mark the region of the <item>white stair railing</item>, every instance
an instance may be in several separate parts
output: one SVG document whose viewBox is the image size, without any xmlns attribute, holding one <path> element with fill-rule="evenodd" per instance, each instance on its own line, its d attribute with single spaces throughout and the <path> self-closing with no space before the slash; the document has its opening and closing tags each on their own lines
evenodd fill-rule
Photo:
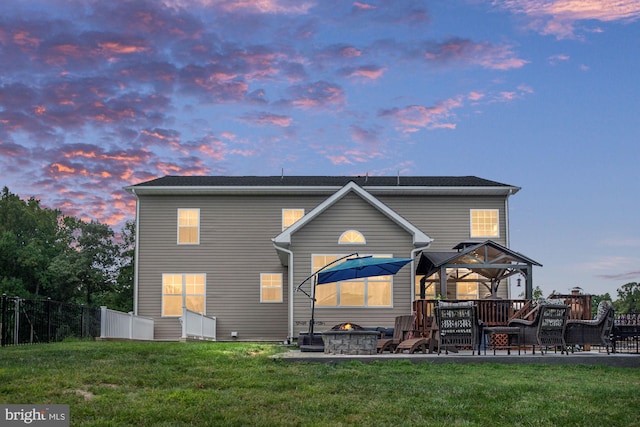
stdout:
<svg viewBox="0 0 640 427">
<path fill-rule="evenodd" d="M 138 340 L 154 340 L 154 323 L 153 319 L 133 315 L 133 313 L 126 313 L 109 309 L 103 305 L 101 308 L 101 331 L 100 338 L 114 338 Z"/>
<path fill-rule="evenodd" d="M 180 319 L 182 326 L 182 339 L 195 338 L 206 340 L 216 340 L 216 317 L 208 317 L 202 314 L 189 310 L 185 307 L 183 307 L 183 312 Z"/>
</svg>

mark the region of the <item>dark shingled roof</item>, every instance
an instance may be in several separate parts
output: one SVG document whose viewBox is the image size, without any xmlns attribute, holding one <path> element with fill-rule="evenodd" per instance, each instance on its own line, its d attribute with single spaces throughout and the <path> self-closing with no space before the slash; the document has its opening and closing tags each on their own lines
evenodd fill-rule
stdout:
<svg viewBox="0 0 640 427">
<path fill-rule="evenodd" d="M 264 186 L 275 187 L 279 186 L 286 187 L 322 187 L 331 186 L 342 187 L 352 180 L 360 186 L 371 187 L 377 186 L 434 187 L 512 187 L 510 185 L 472 176 L 328 176 L 167 176 L 137 184 L 132 187 L 203 187 Z"/>
</svg>

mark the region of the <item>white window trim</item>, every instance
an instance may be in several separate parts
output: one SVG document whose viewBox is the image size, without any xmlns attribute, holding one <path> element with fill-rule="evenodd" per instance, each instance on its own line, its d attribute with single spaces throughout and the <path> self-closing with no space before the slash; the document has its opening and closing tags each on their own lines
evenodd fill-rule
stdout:
<svg viewBox="0 0 640 427">
<path fill-rule="evenodd" d="M 301 208 L 283 208 L 281 214 L 281 227 L 282 231 L 286 230 L 288 228 L 294 224 L 295 224 L 295 222 L 289 225 L 290 226 L 285 226 L 285 211 L 301 211 L 302 213 L 301 219 L 305 214 L 305 209 Z"/>
<path fill-rule="evenodd" d="M 343 306 L 339 305 L 340 298 L 339 295 L 339 285 L 338 288 L 338 296 L 337 294 L 338 305 L 334 306 L 322 306 L 316 304 L 315 308 L 324 310 L 347 309 L 388 309 L 394 307 L 394 275 L 391 275 L 391 290 L 390 305 L 386 306 L 370 306 L 366 305 L 360 306 Z M 322 254 L 311 254 L 311 265 L 313 270 L 313 259 L 317 256 L 333 256 L 340 258 L 349 254 L 339 254 L 326 253 Z M 366 256 L 383 257 L 393 258 L 393 254 L 359 254 L 360 257 Z M 364 294 L 365 305 L 368 298 L 368 278 L 361 278 L 360 280 L 365 280 L 365 296 Z M 315 298 L 315 295 L 311 296 Z M 373 277 L 375 283 L 375 276 L 374 278 Z"/>
<path fill-rule="evenodd" d="M 353 229 L 350 229 L 345 231 L 339 236 L 338 243 L 340 245 L 366 245 L 366 239 L 364 235 L 364 234 L 357 230 Z M 357 233 L 361 235 L 363 239 L 363 242 L 342 242 L 342 238 L 344 237 L 346 233 L 350 233 L 348 232 L 353 232 Z"/>
<path fill-rule="evenodd" d="M 500 213 L 499 209 L 470 209 L 469 218 L 469 234 L 471 238 L 500 238 Z M 492 211 L 496 212 L 497 222 L 497 235 L 473 235 L 473 213 L 478 211 Z"/>
<path fill-rule="evenodd" d="M 182 286 L 183 290 L 182 295 L 182 307 L 186 307 L 185 279 L 185 275 L 200 275 L 204 276 L 204 280 L 203 299 L 204 297 L 203 308 L 204 314 L 206 317 L 207 309 L 207 277 L 206 273 L 178 273 L 174 272 L 174 273 L 169 272 L 167 273 L 162 273 L 161 284 L 161 303 L 160 312 L 161 318 L 178 318 L 182 315 L 164 315 L 163 312 L 165 295 L 163 287 L 164 287 L 164 275 L 178 275 L 182 276 Z"/>
<path fill-rule="evenodd" d="M 269 304 L 279 304 L 283 303 L 283 289 L 284 285 L 283 280 L 283 274 L 281 273 L 260 273 L 260 303 Z M 271 275 L 271 276 L 275 275 L 280 276 L 280 287 L 279 285 L 280 293 L 280 300 L 278 301 L 264 301 L 263 298 L 263 294 L 262 290 L 264 289 L 263 284 L 263 276 L 266 275 Z M 276 288 L 274 287 L 269 287 L 272 288 Z"/>
<path fill-rule="evenodd" d="M 201 215 L 200 208 L 177 208 L 176 227 L 176 241 L 178 245 L 200 245 L 201 220 Z M 197 242 L 191 243 L 182 243 L 179 241 L 180 223 L 180 211 L 197 211 L 198 213 L 197 238 Z"/>
</svg>

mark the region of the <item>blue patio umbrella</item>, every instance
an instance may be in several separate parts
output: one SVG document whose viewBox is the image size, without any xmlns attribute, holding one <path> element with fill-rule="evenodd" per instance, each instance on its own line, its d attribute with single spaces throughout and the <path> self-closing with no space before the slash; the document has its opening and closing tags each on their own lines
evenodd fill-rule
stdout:
<svg viewBox="0 0 640 427">
<path fill-rule="evenodd" d="M 318 273 L 317 284 L 322 284 L 361 278 L 377 276 L 394 275 L 405 265 L 413 260 L 410 258 L 375 258 L 371 256 L 350 258 L 341 263 L 331 267 Z"/>
<path fill-rule="evenodd" d="M 316 285 L 348 280 L 377 276 L 395 275 L 403 266 L 412 261 L 412 258 L 376 258 L 369 256 L 349 258 L 339 264 L 335 264 L 345 258 L 358 254 L 356 253 L 343 257 L 328 264 L 317 271 L 307 278 L 295 289 L 303 292 L 312 300 L 311 317 L 309 325 L 308 341 L 309 345 L 300 345 L 301 351 L 322 351 L 321 346 L 314 345 L 314 336 L 315 289 Z M 302 285 L 312 278 L 314 278 L 313 286 L 314 290 L 310 294 L 301 289 Z"/>
</svg>

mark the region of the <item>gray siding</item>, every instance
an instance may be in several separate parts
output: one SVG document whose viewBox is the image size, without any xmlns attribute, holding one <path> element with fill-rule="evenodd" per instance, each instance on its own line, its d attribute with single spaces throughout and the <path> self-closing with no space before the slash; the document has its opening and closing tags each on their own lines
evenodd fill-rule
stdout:
<svg viewBox="0 0 640 427">
<path fill-rule="evenodd" d="M 160 339 L 178 339 L 182 333 L 179 320 L 175 318 L 160 318 L 162 295 L 162 273 L 206 273 L 206 315 L 217 317 L 217 334 L 219 340 L 230 339 L 231 331 L 237 331 L 240 340 L 283 339 L 288 336 L 288 278 L 287 269 L 281 265 L 271 241 L 273 237 L 281 232 L 281 208 L 304 208 L 307 213 L 322 199 L 311 197 L 262 197 L 234 196 L 210 197 L 144 196 L 140 198 L 139 243 L 139 315 L 155 318 L 155 338 Z M 200 245 L 176 245 L 177 208 L 200 208 Z M 283 273 L 283 303 L 260 303 L 260 273 Z"/>
<path fill-rule="evenodd" d="M 347 254 L 355 252 L 362 254 L 387 254 L 397 257 L 410 257 L 413 248 L 411 235 L 360 197 L 352 193 L 346 196 L 293 236 L 292 244 L 295 248 L 295 278 L 300 282 L 312 273 L 312 255 L 327 254 Z M 320 323 L 316 330 L 326 329 L 336 324 L 348 321 L 364 326 L 393 325 L 394 316 L 411 313 L 411 268 L 408 264 L 393 278 L 393 308 L 330 308 L 316 307 L 315 320 Z M 310 301 L 306 296 L 299 292 L 294 295 L 294 307 L 295 333 L 308 330 L 308 321 L 310 317 Z M 356 229 L 366 237 L 366 245 L 338 245 L 338 237 L 347 229 Z M 309 291 L 311 285 L 307 284 L 305 289 Z"/>
<path fill-rule="evenodd" d="M 237 331 L 241 340 L 283 340 L 289 336 L 289 288 L 287 267 L 281 265 L 271 239 L 281 232 L 282 208 L 304 208 L 306 213 L 325 200 L 326 196 L 276 195 L 164 196 L 139 196 L 139 241 L 138 314 L 155 318 L 157 339 L 178 339 L 181 331 L 178 318 L 161 318 L 162 273 L 206 273 L 206 314 L 217 318 L 219 340 L 230 340 L 231 331 Z M 351 252 L 389 254 L 398 257 L 409 257 L 413 248 L 411 235 L 354 193 L 350 193 L 292 236 L 291 249 L 294 253 L 294 288 L 311 273 L 311 254 L 347 254 Z M 469 239 L 469 209 L 498 209 L 500 213 L 500 237 L 493 240 L 506 246 L 506 217 L 504 197 L 385 196 L 380 200 L 435 240 L 430 250 L 447 251 L 460 242 Z M 412 296 L 410 264 L 394 277 L 393 308 L 375 309 L 337 309 L 319 308 L 316 312 L 316 320 L 324 323 L 317 330 L 345 321 L 351 321 L 366 326 L 392 326 L 395 316 L 410 313 Z M 176 245 L 177 208 L 199 208 L 201 217 L 200 245 Z M 260 304 L 260 273 L 283 273 L 283 303 Z M 304 294 L 296 291 L 294 298 L 294 334 L 306 330 L 310 314 L 310 302 Z M 368 242 L 365 246 L 338 245 L 338 236 L 347 229 L 355 229 L 363 233 Z M 500 295 L 506 297 L 506 286 L 501 286 Z"/>
<path fill-rule="evenodd" d="M 470 209 L 499 209 L 499 238 L 490 238 L 495 242 L 503 245 L 507 244 L 506 238 L 507 234 L 504 197 L 497 196 L 451 197 L 439 196 L 410 198 L 404 197 L 384 196 L 378 198 L 388 206 L 424 232 L 434 240 L 429 250 L 436 251 L 448 251 L 462 241 L 470 240 Z M 483 238 L 477 238 L 473 240 L 487 240 Z"/>
</svg>

